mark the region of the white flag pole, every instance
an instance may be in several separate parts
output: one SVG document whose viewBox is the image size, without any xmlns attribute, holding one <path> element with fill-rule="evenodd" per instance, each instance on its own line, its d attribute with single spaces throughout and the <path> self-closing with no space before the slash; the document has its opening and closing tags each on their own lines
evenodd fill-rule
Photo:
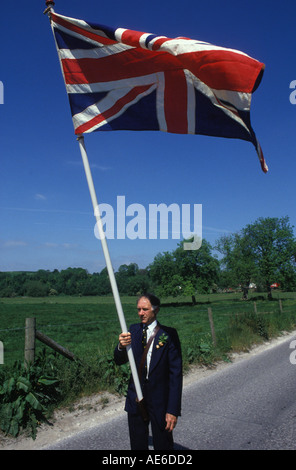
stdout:
<svg viewBox="0 0 296 470">
<path fill-rule="evenodd" d="M 100 213 L 94 185 L 87 154 L 84 143 L 84 139 L 83 135 L 79 135 L 77 139 L 78 141 L 83 163 L 88 185 L 98 229 L 101 242 L 105 259 L 112 290 L 115 303 L 122 332 L 128 332 L 127 327 L 118 290 L 117 284 L 114 273 L 107 244 Z M 142 402 L 143 397 L 138 375 L 133 353 L 131 346 L 127 346 L 127 353 L 135 386 L 138 400 L 138 402 Z"/>
<path fill-rule="evenodd" d="M 111 261 L 100 213 L 90 168 L 87 154 L 84 143 L 84 139 L 83 135 L 79 135 L 77 139 L 78 140 L 83 163 L 95 215 L 100 236 L 102 246 L 107 268 L 118 316 L 122 332 L 127 332 L 127 328 L 116 281 Z M 139 407 L 144 419 L 147 419 L 147 416 L 144 404 L 143 396 L 133 353 L 131 346 L 128 346 L 126 349 L 133 379 L 135 386 Z M 43 14 L 49 14 L 55 10 L 53 8 L 55 4 L 54 0 L 46 0 L 46 5 L 47 7 Z"/>
</svg>

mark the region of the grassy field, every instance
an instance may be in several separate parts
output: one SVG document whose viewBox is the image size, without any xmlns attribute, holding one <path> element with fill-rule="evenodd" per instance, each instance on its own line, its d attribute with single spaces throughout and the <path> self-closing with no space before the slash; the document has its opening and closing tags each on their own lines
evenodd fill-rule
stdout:
<svg viewBox="0 0 296 470">
<path fill-rule="evenodd" d="M 21 430 L 30 430 L 31 436 L 35 438 L 38 424 L 48 418 L 57 406 L 71 406 L 79 397 L 102 391 L 125 394 L 130 374 L 129 364 L 119 367 L 114 364 L 113 351 L 117 343 L 120 330 L 118 317 L 112 297 L 47 297 L 45 298 L 20 298 L 0 299 L 0 346 L 4 345 L 4 364 L 0 364 L 0 428 L 5 433 L 17 436 Z M 162 306 L 158 318 L 160 323 L 177 328 L 182 348 L 184 371 L 192 364 L 212 364 L 219 360 L 229 361 L 230 352 L 247 350 L 253 345 L 277 336 L 283 331 L 290 331 L 296 329 L 296 294 L 275 293 L 273 302 L 266 300 L 265 296 L 254 295 L 247 301 L 241 301 L 241 294 L 206 295 L 198 297 L 198 303 L 193 306 L 189 298 L 172 298 L 162 299 Z M 24 367 L 25 320 L 30 317 L 35 317 L 37 329 L 76 355 L 81 360 L 71 361 L 55 353 L 36 340 L 36 361 L 29 367 Z M 136 310 L 136 298 L 122 297 L 122 303 L 127 325 L 138 322 Z M 216 340 L 214 345 L 208 314 L 210 308 L 212 313 Z"/>
<path fill-rule="evenodd" d="M 192 355 L 197 346 L 200 352 L 203 346 L 205 350 L 213 346 L 207 308 L 212 308 L 218 352 L 223 355 L 232 350 L 247 349 L 251 343 L 276 335 L 279 330 L 293 328 L 296 320 L 296 293 L 274 293 L 274 301 L 263 300 L 265 296 L 253 294 L 256 304 L 257 316 L 254 315 L 254 300 L 241 301 L 241 294 L 215 294 L 199 296 L 197 305 L 193 306 L 188 298 L 164 298 L 158 318 L 161 323 L 177 328 L 180 337 L 185 363 L 193 361 Z M 26 317 L 35 317 L 38 330 L 47 335 L 85 361 L 106 354 L 112 354 L 120 332 L 120 328 L 113 297 L 64 297 L 0 299 L 0 339 L 4 346 L 4 365 L 12 365 L 15 360 L 24 360 L 25 321 Z M 127 325 L 138 321 L 136 310 L 136 297 L 122 297 L 122 303 Z M 36 350 L 44 348 L 43 344 L 37 341 Z M 282 302 L 283 312 L 280 315 L 279 298 Z"/>
</svg>

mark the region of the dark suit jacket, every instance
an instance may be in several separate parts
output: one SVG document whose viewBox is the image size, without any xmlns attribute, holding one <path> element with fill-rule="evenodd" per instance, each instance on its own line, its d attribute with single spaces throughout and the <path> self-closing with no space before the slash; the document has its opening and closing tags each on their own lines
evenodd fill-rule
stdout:
<svg viewBox="0 0 296 470">
<path fill-rule="evenodd" d="M 181 412 L 182 378 L 182 361 L 180 341 L 176 329 L 158 324 L 160 328 L 154 339 L 152 354 L 149 370 L 148 380 L 142 388 L 145 401 L 148 412 L 153 414 L 160 423 L 164 423 L 166 412 L 176 416 L 180 416 Z M 132 340 L 131 344 L 136 364 L 138 369 L 143 352 L 142 347 L 142 324 L 132 324 L 129 330 L 131 334 Z M 132 377 L 129 384 L 125 407 L 126 412 L 137 413 L 136 393 Z M 116 346 L 114 353 L 114 358 L 117 365 L 125 364 L 128 360 L 127 354 L 125 350 L 120 351 Z M 159 346 L 159 337 L 164 333 L 168 338 L 163 346 Z M 145 380 L 145 376 L 140 379 L 142 386 Z"/>
</svg>

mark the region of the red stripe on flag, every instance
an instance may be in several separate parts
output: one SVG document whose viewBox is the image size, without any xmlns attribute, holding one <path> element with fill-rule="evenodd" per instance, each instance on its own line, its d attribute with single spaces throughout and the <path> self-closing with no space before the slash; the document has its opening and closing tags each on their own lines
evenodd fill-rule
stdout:
<svg viewBox="0 0 296 470">
<path fill-rule="evenodd" d="M 139 47 L 139 40 L 144 33 L 142 32 L 135 31 L 131 30 L 125 30 L 121 36 L 121 42 L 125 44 L 137 47 Z"/>
<path fill-rule="evenodd" d="M 152 46 L 152 50 L 155 51 L 159 49 L 163 43 L 169 40 L 169 38 L 160 38 L 156 40 L 155 41 Z"/>
<path fill-rule="evenodd" d="M 167 131 L 173 133 L 180 133 L 184 134 L 188 133 L 187 103 L 187 82 L 183 71 L 170 71 L 165 73 L 165 80 L 164 103 L 165 115 L 167 126 Z"/>
<path fill-rule="evenodd" d="M 166 57 L 162 56 L 162 53 L 155 53 L 140 49 L 130 49 L 130 50 L 117 54 L 97 59 L 63 59 L 62 63 L 66 84 L 78 84 L 103 82 L 138 77 L 167 70 L 182 69 L 182 66 L 171 54 L 163 53 Z"/>
<path fill-rule="evenodd" d="M 124 96 L 117 101 L 112 107 L 100 114 L 90 120 L 84 124 L 81 125 L 75 129 L 75 134 L 81 134 L 87 131 L 98 124 L 117 114 L 124 106 L 134 100 L 140 94 L 144 92 L 149 89 L 151 85 L 146 86 L 142 86 L 134 88 Z"/>
<path fill-rule="evenodd" d="M 252 93 L 255 84 L 258 77 L 265 65 L 254 59 L 239 53 L 220 50 L 214 51 L 194 52 L 181 54 L 176 56 L 185 69 L 190 70 L 193 74 L 210 87 L 216 89 L 236 91 L 248 93 Z"/>
</svg>

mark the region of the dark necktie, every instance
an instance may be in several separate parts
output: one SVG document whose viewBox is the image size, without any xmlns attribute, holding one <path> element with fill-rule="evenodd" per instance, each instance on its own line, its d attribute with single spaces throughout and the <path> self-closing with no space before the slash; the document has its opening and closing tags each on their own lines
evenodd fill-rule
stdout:
<svg viewBox="0 0 296 470">
<path fill-rule="evenodd" d="M 148 327 L 146 324 L 143 329 L 142 336 L 142 341 L 143 349 L 144 349 L 147 343 L 147 331 Z"/>
</svg>

